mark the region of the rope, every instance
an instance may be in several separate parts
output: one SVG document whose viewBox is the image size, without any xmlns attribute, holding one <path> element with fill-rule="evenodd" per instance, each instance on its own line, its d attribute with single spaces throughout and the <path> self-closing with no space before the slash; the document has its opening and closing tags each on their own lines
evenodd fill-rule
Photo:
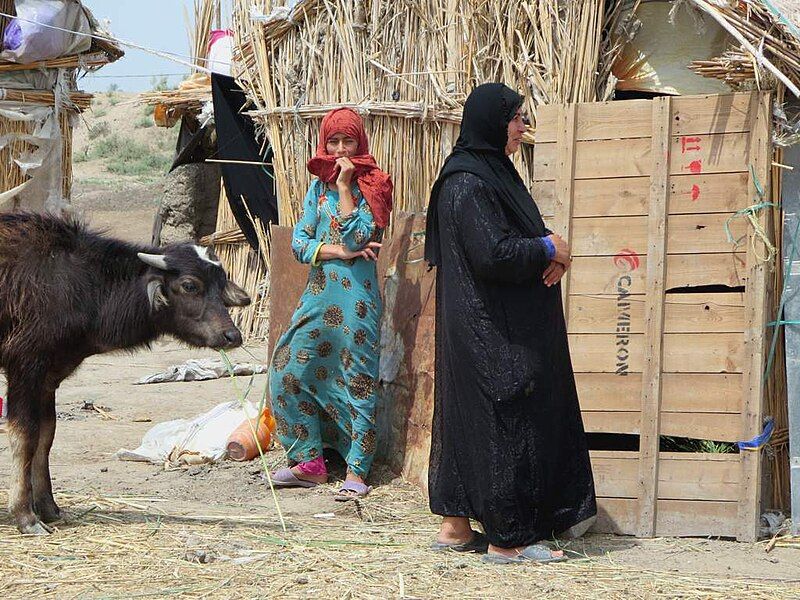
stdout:
<svg viewBox="0 0 800 600">
<path fill-rule="evenodd" d="M 772 263 L 777 254 L 777 250 L 770 240 L 768 235 L 759 222 L 757 215 L 760 210 L 771 207 L 780 207 L 776 204 L 764 201 L 765 191 L 751 164 L 750 170 L 754 186 L 760 202 L 744 208 L 731 215 L 725 222 L 725 230 L 728 241 L 735 246 L 739 246 L 748 233 L 738 239 L 734 239 L 730 230 L 730 222 L 734 219 L 742 217 L 748 220 L 752 228 L 753 232 L 749 237 L 754 254 L 759 262 L 766 263 Z M 761 253 L 757 244 L 758 239 L 766 250 L 766 255 Z"/>
</svg>

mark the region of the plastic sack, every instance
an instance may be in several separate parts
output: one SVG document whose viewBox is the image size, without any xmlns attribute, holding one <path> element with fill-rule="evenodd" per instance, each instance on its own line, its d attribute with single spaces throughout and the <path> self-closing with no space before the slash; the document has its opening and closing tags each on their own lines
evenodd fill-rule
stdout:
<svg viewBox="0 0 800 600">
<path fill-rule="evenodd" d="M 114 456 L 121 460 L 176 464 L 198 464 L 218 462 L 226 457 L 228 439 L 245 418 L 254 418 L 257 414 L 257 406 L 250 402 L 231 401 L 217 405 L 209 411 L 191 420 L 181 419 L 158 424 L 153 427 L 145 434 L 139 447 L 134 450 L 120 449 Z"/>
<path fill-rule="evenodd" d="M 226 30 L 213 30 L 211 34 L 209 45 L 207 68 L 213 72 L 229 76 L 231 75 L 231 68 L 233 48 L 233 37 L 231 32 Z"/>
<path fill-rule="evenodd" d="M 90 23 L 80 3 L 73 0 L 16 0 L 17 18 L 11 19 L 5 29 L 3 39 L 3 50 L 0 54 L 1 60 L 24 64 L 87 52 L 91 46 L 91 36 L 71 33 L 75 31 L 85 34 L 91 34 Z"/>
</svg>

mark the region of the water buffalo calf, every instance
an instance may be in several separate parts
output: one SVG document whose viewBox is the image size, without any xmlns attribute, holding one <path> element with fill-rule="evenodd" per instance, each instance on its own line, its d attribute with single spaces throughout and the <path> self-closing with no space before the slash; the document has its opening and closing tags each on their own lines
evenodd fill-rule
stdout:
<svg viewBox="0 0 800 600">
<path fill-rule="evenodd" d="M 89 356 L 111 351 L 141 348 L 167 333 L 194 347 L 231 348 L 242 344 L 241 333 L 234 325 L 226 307 L 247 305 L 250 299 L 242 289 L 229 281 L 218 259 L 208 249 L 188 243 L 171 245 L 161 249 L 136 246 L 89 231 L 76 220 L 26 213 L 0 213 L 0 367 L 7 373 L 8 421 L 11 454 L 10 511 L 21 533 L 44 534 L 51 530 L 46 524 L 60 518 L 60 511 L 53 498 L 49 468 L 49 455 L 56 427 L 55 393 L 61 382 Z"/>
</svg>

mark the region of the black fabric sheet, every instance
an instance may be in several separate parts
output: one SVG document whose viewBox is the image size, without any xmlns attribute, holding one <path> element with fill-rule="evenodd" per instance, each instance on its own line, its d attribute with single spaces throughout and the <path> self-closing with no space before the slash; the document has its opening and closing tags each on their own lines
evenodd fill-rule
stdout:
<svg viewBox="0 0 800 600">
<path fill-rule="evenodd" d="M 252 119 L 240 112 L 246 101 L 245 94 L 232 77 L 214 73 L 212 77 L 212 89 L 217 140 L 217 152 L 215 158 L 231 161 L 272 162 L 272 149 L 264 150 L 265 144 L 258 140 Z M 252 247 L 259 248 L 255 231 L 248 218 L 247 211 L 266 225 L 278 221 L 277 200 L 274 189 L 274 180 L 272 166 L 228 163 L 220 163 L 223 181 L 232 211 L 239 226 Z"/>
</svg>

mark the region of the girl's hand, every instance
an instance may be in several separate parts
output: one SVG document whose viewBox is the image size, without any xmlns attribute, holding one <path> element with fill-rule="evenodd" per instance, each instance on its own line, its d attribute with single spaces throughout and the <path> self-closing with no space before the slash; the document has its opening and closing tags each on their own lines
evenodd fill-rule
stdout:
<svg viewBox="0 0 800 600">
<path fill-rule="evenodd" d="M 545 270 L 543 274 L 543 281 L 547 287 L 551 287 L 560 281 L 566 272 L 566 267 L 562 264 L 553 260 Z"/>
<path fill-rule="evenodd" d="M 341 250 L 341 255 L 339 258 L 343 260 L 355 258 L 363 258 L 367 260 L 378 261 L 377 253 L 383 245 L 377 242 L 370 242 L 363 248 L 356 251 L 350 251 L 344 246 L 340 246 Z"/>
<path fill-rule="evenodd" d="M 338 187 L 343 187 L 350 188 L 352 179 L 355 171 L 355 167 L 351 160 L 345 156 L 336 160 L 336 163 L 340 170 L 336 182 Z"/>
</svg>

